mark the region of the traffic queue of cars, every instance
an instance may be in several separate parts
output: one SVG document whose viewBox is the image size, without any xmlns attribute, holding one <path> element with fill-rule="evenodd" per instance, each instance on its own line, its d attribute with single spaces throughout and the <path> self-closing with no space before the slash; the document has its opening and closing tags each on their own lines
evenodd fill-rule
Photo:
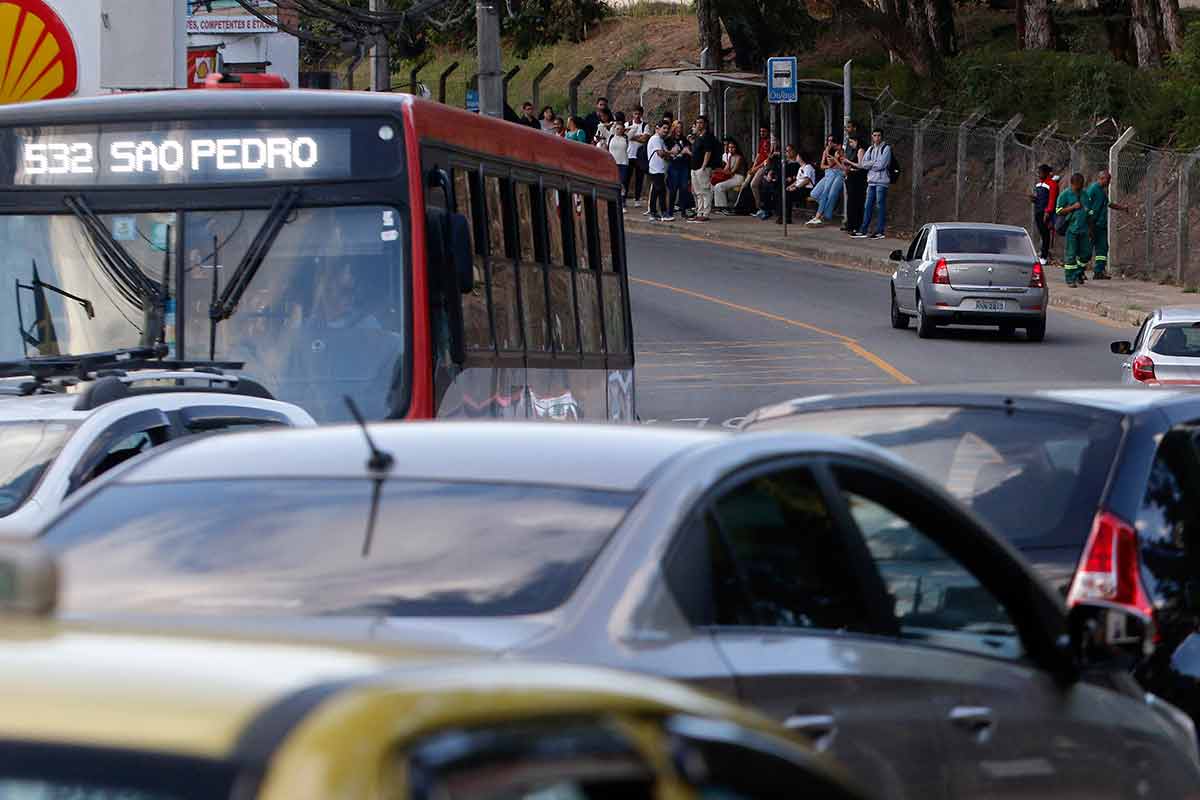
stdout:
<svg viewBox="0 0 1200 800">
<path fill-rule="evenodd" d="M 1138 683 L 1161 635 L 1142 608 L 1123 603 L 1127 545 L 1090 544 L 1069 610 L 1052 583 L 958 499 L 955 481 L 997 474 L 985 430 L 959 432 L 951 474 L 926 477 L 875 443 L 813 434 L 761 430 L 780 417 L 763 411 L 741 433 L 494 423 L 383 424 L 245 433 L 170 443 L 111 471 L 74 495 L 39 538 L 63 569 L 62 617 L 72 625 L 143 625 L 192 635 L 266 636 L 461 653 L 492 663 L 570 662 L 670 678 L 745 702 L 841 764 L 877 798 L 1190 795 L 1200 786 L 1196 730 L 1187 714 Z M 1061 469 L 1094 465 L 1088 442 L 1059 435 L 1046 437 Z M 1100 518 L 1128 511 L 1103 494 L 1095 499 Z M 1045 499 L 1029 495 L 1025 514 L 1054 513 Z M 1012 399 L 998 413 L 1025 425 L 1022 406 Z M 1102 434 L 1106 428 L 1075 410 L 1062 415 Z M 1042 466 L 1013 458 L 1010 473 Z"/>
</svg>

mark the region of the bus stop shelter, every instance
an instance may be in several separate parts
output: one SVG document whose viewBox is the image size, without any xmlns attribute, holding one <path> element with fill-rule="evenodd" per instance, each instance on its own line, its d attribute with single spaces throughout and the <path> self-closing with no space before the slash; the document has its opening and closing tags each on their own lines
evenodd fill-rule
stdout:
<svg viewBox="0 0 1200 800">
<path fill-rule="evenodd" d="M 683 98 L 688 94 L 700 95 L 702 110 L 706 112 L 719 136 L 726 136 L 730 130 L 729 111 L 729 92 L 737 90 L 756 92 L 751 131 L 757 130 L 767 92 L 765 77 L 757 73 L 723 71 L 691 67 L 655 68 L 630 72 L 640 80 L 639 98 L 643 105 L 646 93 L 655 90 L 676 95 L 677 117 L 682 115 Z M 842 103 L 843 85 L 833 81 L 817 79 L 799 79 L 798 88 L 801 97 L 815 97 L 820 99 L 824 112 L 824 132 L 826 136 L 833 134 L 835 122 L 835 108 Z M 875 98 L 855 92 L 852 99 L 870 102 Z M 772 112 L 769 127 L 773 134 L 777 133 L 777 120 Z M 717 108 L 709 108 L 706 98 L 711 96 Z"/>
</svg>

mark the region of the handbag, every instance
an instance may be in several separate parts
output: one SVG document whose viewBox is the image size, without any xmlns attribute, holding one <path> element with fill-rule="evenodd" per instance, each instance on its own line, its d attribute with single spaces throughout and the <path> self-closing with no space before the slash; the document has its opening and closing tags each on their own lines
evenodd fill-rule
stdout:
<svg viewBox="0 0 1200 800">
<path fill-rule="evenodd" d="M 723 169 L 718 169 L 713 171 L 710 180 L 711 185 L 716 185 L 731 178 L 733 174 Z"/>
<path fill-rule="evenodd" d="M 1057 234 L 1061 236 L 1066 234 L 1070 224 L 1071 214 L 1059 214 L 1055 216 L 1054 224 L 1054 228 Z"/>
</svg>

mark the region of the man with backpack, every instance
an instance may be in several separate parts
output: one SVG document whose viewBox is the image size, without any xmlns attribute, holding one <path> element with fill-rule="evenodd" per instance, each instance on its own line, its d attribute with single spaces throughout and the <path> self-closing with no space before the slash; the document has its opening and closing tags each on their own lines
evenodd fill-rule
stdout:
<svg viewBox="0 0 1200 800">
<path fill-rule="evenodd" d="M 882 129 L 876 128 L 872 133 L 870 146 L 856 168 L 867 171 L 867 193 L 862 224 L 854 238 L 883 239 L 886 219 L 886 201 L 888 189 L 899 172 L 899 164 L 894 160 L 891 147 L 885 142 Z M 872 220 L 877 217 L 878 221 L 877 233 L 869 234 Z"/>
</svg>

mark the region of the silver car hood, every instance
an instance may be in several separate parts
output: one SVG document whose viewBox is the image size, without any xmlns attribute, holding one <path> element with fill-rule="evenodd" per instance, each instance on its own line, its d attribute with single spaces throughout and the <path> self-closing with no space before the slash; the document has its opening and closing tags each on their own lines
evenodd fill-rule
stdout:
<svg viewBox="0 0 1200 800">
<path fill-rule="evenodd" d="M 553 619 L 546 617 L 393 618 L 367 617 L 259 617 L 226 618 L 194 616 L 178 617 L 101 615 L 63 615 L 65 622 L 101 623 L 107 628 L 129 628 L 177 633 L 218 633 L 223 635 L 286 640 L 324 641 L 339 644 L 369 644 L 392 645 L 442 651 L 461 651 L 499 655 L 509 652 L 554 629 Z"/>
</svg>

